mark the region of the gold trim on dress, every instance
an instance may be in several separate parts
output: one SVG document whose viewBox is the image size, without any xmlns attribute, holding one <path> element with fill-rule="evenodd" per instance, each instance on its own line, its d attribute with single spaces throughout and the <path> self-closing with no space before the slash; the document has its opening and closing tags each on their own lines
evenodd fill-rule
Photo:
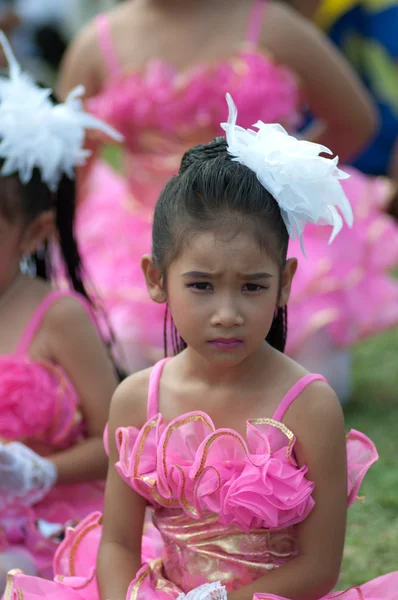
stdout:
<svg viewBox="0 0 398 600">
<path fill-rule="evenodd" d="M 148 567 L 140 576 L 134 585 L 131 591 L 130 598 L 129 600 L 136 600 L 138 595 L 139 589 L 146 578 L 151 572 L 151 567 Z"/>
<path fill-rule="evenodd" d="M 295 441 L 295 436 L 293 432 L 284 424 L 271 418 L 259 418 L 255 419 L 252 419 L 247 422 L 253 425 L 260 425 L 264 424 L 266 425 L 270 425 L 280 430 L 287 438 L 289 442 L 286 449 L 286 455 L 288 459 L 290 459 L 291 453 L 292 448 Z"/>
<path fill-rule="evenodd" d="M 200 465 L 198 470 L 194 478 L 195 482 L 199 477 L 204 469 L 210 447 L 219 437 L 223 436 L 227 436 L 232 437 L 238 440 L 244 451 L 248 457 L 248 453 L 244 443 L 243 442 L 240 435 L 231 431 L 218 431 L 213 434 L 206 443 Z"/>
<path fill-rule="evenodd" d="M 183 481 L 183 483 L 181 493 L 181 502 L 188 512 L 189 512 L 193 515 L 196 516 L 198 515 L 197 511 L 194 506 L 190 505 L 185 495 L 186 481 L 185 473 L 180 465 L 176 464 L 175 467 L 180 471 Z"/>
<path fill-rule="evenodd" d="M 6 588 L 4 594 L 4 600 L 12 600 L 13 586 L 13 579 L 14 575 L 20 574 L 24 574 L 23 573 L 20 569 L 11 569 L 7 574 L 7 581 Z M 17 595 L 19 591 L 21 590 L 17 590 Z"/>
<path fill-rule="evenodd" d="M 163 497 L 159 494 L 155 488 L 154 488 L 150 490 L 150 492 L 152 496 L 157 503 L 161 505 L 166 505 L 166 507 L 175 508 L 179 508 L 180 506 L 178 499 L 168 499 Z"/>
<path fill-rule="evenodd" d="M 188 423 L 199 421 L 202 421 L 212 432 L 214 429 L 212 424 L 206 419 L 204 415 L 199 414 L 195 414 L 178 421 L 169 427 L 163 447 L 163 470 L 166 480 L 168 476 L 166 458 L 167 445 L 172 434 L 174 430 Z"/>
<path fill-rule="evenodd" d="M 92 524 L 78 534 L 71 547 L 69 561 L 69 570 L 72 577 L 76 576 L 75 564 L 75 560 L 77 551 L 82 539 L 87 535 L 93 530 L 102 524 L 103 518 L 101 516 L 96 523 Z"/>
<path fill-rule="evenodd" d="M 158 420 L 157 416 L 146 425 L 140 441 L 135 460 L 134 467 L 134 477 L 140 478 L 138 472 L 139 464 L 145 443 L 150 432 L 157 424 Z M 125 465 L 129 464 L 127 459 L 126 461 L 126 454 L 124 460 Z"/>
</svg>

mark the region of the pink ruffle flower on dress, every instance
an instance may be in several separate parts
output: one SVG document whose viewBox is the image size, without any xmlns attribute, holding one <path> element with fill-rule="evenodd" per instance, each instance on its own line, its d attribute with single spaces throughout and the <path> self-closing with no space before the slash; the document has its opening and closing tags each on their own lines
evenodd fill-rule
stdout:
<svg viewBox="0 0 398 600">
<path fill-rule="evenodd" d="M 236 431 L 225 429 L 216 430 L 211 420 L 206 414 L 198 412 L 183 415 L 166 426 L 160 415 L 149 421 L 139 433 L 133 428 L 119 429 L 117 435 L 119 444 L 120 460 L 116 466 L 123 479 L 152 502 L 155 506 L 180 507 L 195 520 L 207 513 L 219 513 L 221 524 L 232 525 L 245 531 L 255 528 L 277 528 L 293 525 L 307 516 L 314 505 L 311 495 L 315 485 L 306 479 L 307 467 L 298 468 L 292 453 L 295 437 L 283 425 L 271 420 L 265 424 L 248 423 L 248 443 Z"/>
<path fill-rule="evenodd" d="M 117 470 L 127 483 L 156 507 L 181 508 L 187 515 L 197 520 L 209 513 L 218 513 L 221 525 L 234 526 L 243 531 L 262 528 L 269 529 L 285 528 L 302 521 L 308 516 L 314 505 L 312 494 L 315 486 L 307 477 L 308 467 L 297 465 L 294 454 L 295 435 L 283 424 L 271 419 L 258 419 L 247 422 L 246 441 L 238 432 L 228 429 L 216 429 L 209 416 L 202 412 L 186 413 L 166 425 L 160 414 L 149 420 L 140 431 L 132 427 L 117 430 L 117 439 L 120 459 L 116 465 Z M 370 466 L 377 458 L 377 452 L 372 442 L 365 436 L 353 430 L 347 437 L 348 479 L 348 500 L 350 504 L 357 499 L 357 492 L 364 475 Z"/>
<path fill-rule="evenodd" d="M 77 437 L 81 434 L 81 428 L 76 425 L 76 412 L 79 398 L 61 369 L 48 363 L 41 363 L 33 361 L 28 357 L 10 356 L 2 356 L 0 360 L 1 377 L 0 381 L 1 417 L 0 436 L 8 441 L 19 440 L 35 440 L 49 444 L 56 444 L 62 446 L 70 442 L 70 436 Z M 54 401 L 54 386 L 57 386 L 57 402 Z"/>
</svg>

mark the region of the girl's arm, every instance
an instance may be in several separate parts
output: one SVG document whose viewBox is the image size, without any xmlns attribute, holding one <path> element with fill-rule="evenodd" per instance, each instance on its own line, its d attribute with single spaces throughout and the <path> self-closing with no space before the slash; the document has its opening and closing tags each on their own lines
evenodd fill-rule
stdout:
<svg viewBox="0 0 398 600">
<path fill-rule="evenodd" d="M 307 477 L 315 483 L 314 499 L 315 507 L 305 521 L 297 527 L 299 557 L 267 574 L 249 585 L 228 595 L 228 600 L 250 600 L 254 593 L 273 594 L 295 600 L 315 600 L 322 597 L 331 591 L 338 580 L 344 544 L 347 506 L 347 484 L 346 441 L 342 411 L 338 400 L 333 391 L 325 383 L 316 382 L 305 390 L 288 411 L 286 425 L 292 429 L 297 437 L 295 448 L 295 455 L 299 465 L 307 465 L 309 470 Z"/>
<path fill-rule="evenodd" d="M 75 298 L 65 297 L 54 304 L 47 313 L 43 323 L 44 333 L 48 342 L 50 355 L 54 363 L 62 367 L 69 377 L 79 397 L 81 404 L 80 408 L 86 425 L 86 438 L 71 448 L 48 457 L 57 466 L 58 476 L 58 483 L 63 484 L 105 479 L 107 468 L 107 459 L 103 446 L 102 436 L 108 417 L 110 402 L 117 385 L 117 379 L 106 349 L 94 324 L 83 307 Z"/>
<path fill-rule="evenodd" d="M 119 459 L 115 438 L 117 428 L 131 424 L 141 427 L 145 422 L 145 411 L 148 388 L 148 381 L 147 372 L 134 374 L 119 386 L 112 401 L 109 424 L 109 466 L 105 497 L 105 503 L 102 538 L 97 561 L 97 574 L 101 600 L 124 600 L 129 586 L 141 566 L 141 547 L 146 501 L 135 492 L 121 479 L 114 466 Z"/>
<path fill-rule="evenodd" d="M 57 87 L 57 95 L 61 101 L 65 100 L 70 91 L 79 85 L 83 85 L 85 89 L 85 100 L 98 94 L 103 87 L 104 75 L 104 68 L 98 43 L 95 22 L 93 21 L 84 28 L 71 43 L 62 62 Z M 86 141 L 85 148 L 91 152 L 84 166 L 77 169 L 77 175 L 78 203 L 85 198 L 85 185 L 99 149 L 103 140 L 103 135 L 98 135 L 94 132 L 89 132 Z"/>
<path fill-rule="evenodd" d="M 102 87 L 102 81 L 103 67 L 101 64 L 101 57 L 100 50 L 97 39 L 98 35 L 94 20 L 86 26 L 72 41 L 66 52 L 61 65 L 60 70 L 57 87 L 57 94 L 61 101 L 65 100 L 69 92 L 78 85 L 84 85 L 86 93 L 84 97 L 89 98 L 99 93 Z"/>
<path fill-rule="evenodd" d="M 370 97 L 366 89 L 343 57 L 323 33 L 314 25 L 293 9 L 277 3 L 272 3 L 269 7 L 268 19 L 264 20 L 263 45 L 270 49 L 278 62 L 291 68 L 299 77 L 303 87 L 304 99 L 308 104 L 311 112 L 324 126 L 313 140 L 328 147 L 344 161 L 352 159 L 371 139 L 377 128 L 377 116 Z"/>
</svg>

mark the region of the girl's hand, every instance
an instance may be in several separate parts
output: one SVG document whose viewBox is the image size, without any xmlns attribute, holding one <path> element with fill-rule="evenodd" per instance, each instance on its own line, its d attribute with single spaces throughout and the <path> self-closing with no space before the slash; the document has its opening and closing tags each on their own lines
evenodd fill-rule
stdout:
<svg viewBox="0 0 398 600">
<path fill-rule="evenodd" d="M 32 506 L 40 501 L 45 497 L 55 484 L 57 479 L 57 470 L 54 464 L 50 461 L 40 456 L 23 444 L 16 442 L 12 442 L 6 445 L 0 444 L 0 510 L 4 509 L 7 505 L 18 502 L 28 506 Z"/>
</svg>

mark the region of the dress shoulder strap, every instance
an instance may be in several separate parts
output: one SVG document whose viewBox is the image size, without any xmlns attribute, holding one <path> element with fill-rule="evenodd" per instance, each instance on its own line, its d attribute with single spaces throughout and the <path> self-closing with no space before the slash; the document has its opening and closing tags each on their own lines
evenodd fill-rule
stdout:
<svg viewBox="0 0 398 600">
<path fill-rule="evenodd" d="M 326 382 L 326 379 L 322 375 L 318 374 L 308 374 L 300 379 L 287 393 L 282 400 L 278 406 L 274 414 L 273 419 L 280 422 L 282 421 L 287 411 L 290 406 L 294 401 L 302 392 L 306 388 L 315 381 L 321 381 Z"/>
<path fill-rule="evenodd" d="M 41 325 L 45 315 L 50 307 L 59 299 L 63 297 L 74 297 L 84 307 L 90 318 L 97 327 L 97 323 L 91 306 L 87 299 L 76 292 L 69 290 L 56 290 L 51 292 L 44 298 L 35 311 L 28 324 L 17 347 L 17 354 L 23 354 L 28 353 L 30 345 Z"/>
<path fill-rule="evenodd" d="M 122 68 L 114 46 L 110 24 L 107 14 L 101 14 L 97 16 L 95 21 L 97 30 L 98 42 L 110 75 L 118 75 L 122 72 Z"/>
<path fill-rule="evenodd" d="M 254 0 L 249 19 L 245 42 L 253 46 L 257 46 L 261 36 L 262 27 L 263 23 L 263 17 L 265 9 L 267 4 L 267 0 Z"/>
<path fill-rule="evenodd" d="M 159 411 L 159 391 L 160 379 L 165 365 L 169 358 L 165 358 L 155 364 L 151 371 L 149 385 L 148 393 L 147 414 L 147 418 L 148 420 L 154 417 Z"/>
</svg>

